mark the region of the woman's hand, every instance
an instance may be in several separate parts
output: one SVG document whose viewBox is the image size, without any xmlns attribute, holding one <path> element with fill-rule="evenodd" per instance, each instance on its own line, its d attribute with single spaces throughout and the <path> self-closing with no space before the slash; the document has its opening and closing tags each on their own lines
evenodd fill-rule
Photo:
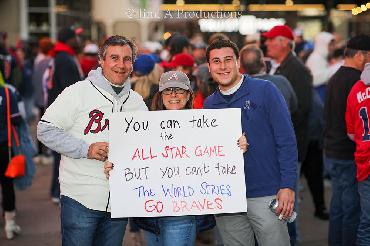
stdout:
<svg viewBox="0 0 370 246">
<path fill-rule="evenodd" d="M 104 172 L 106 176 L 107 179 L 109 179 L 110 175 L 110 171 L 113 169 L 114 165 L 114 164 L 108 161 L 104 163 Z"/>
<path fill-rule="evenodd" d="M 240 149 L 244 151 L 242 152 L 245 153 L 248 149 L 249 144 L 248 143 L 244 132 L 241 137 L 238 139 L 237 143 Z"/>
</svg>

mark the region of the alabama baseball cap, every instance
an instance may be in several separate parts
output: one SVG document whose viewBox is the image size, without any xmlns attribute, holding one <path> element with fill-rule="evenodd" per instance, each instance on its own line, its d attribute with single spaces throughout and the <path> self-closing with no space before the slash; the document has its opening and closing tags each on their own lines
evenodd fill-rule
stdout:
<svg viewBox="0 0 370 246">
<path fill-rule="evenodd" d="M 285 25 L 279 25 L 275 26 L 270 30 L 269 31 L 262 34 L 262 36 L 268 39 L 271 39 L 280 36 L 285 37 L 291 40 L 294 40 L 294 36 L 292 31 L 291 28 Z"/>
<path fill-rule="evenodd" d="M 166 89 L 169 88 L 175 87 L 176 88 L 181 88 L 187 90 L 192 90 L 191 88 L 189 79 L 186 74 L 180 71 L 170 71 L 162 74 L 159 84 L 159 91 L 161 92 Z"/>
<path fill-rule="evenodd" d="M 363 34 L 361 34 L 354 37 L 353 37 L 347 42 L 347 46 L 345 47 L 356 50 L 370 51 L 370 36 Z"/>
<path fill-rule="evenodd" d="M 189 67 L 193 67 L 194 65 L 194 58 L 190 55 L 186 53 L 180 53 L 175 55 L 174 55 L 171 61 L 169 62 L 162 62 L 162 66 L 166 68 L 175 68 L 179 66 Z"/>
</svg>

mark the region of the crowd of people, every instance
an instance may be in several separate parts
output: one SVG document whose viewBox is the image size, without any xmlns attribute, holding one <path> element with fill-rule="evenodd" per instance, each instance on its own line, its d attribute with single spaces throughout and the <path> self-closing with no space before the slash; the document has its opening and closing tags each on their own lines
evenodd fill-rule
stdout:
<svg viewBox="0 0 370 246">
<path fill-rule="evenodd" d="M 299 213 L 299 182 L 301 175 L 305 176 L 314 204 L 313 216 L 322 220 L 329 220 L 329 245 L 370 245 L 369 182 L 370 166 L 368 145 L 369 127 L 367 112 L 368 89 L 370 82 L 370 36 L 357 35 L 344 42 L 339 42 L 336 35 L 326 32 L 319 33 L 312 44 L 304 40 L 302 30 L 279 25 L 264 33 L 256 40 L 237 45 L 226 34 L 214 33 L 207 41 L 200 35 L 190 38 L 177 32 L 161 43 L 134 43 L 126 37 L 117 35 L 109 37 L 99 45 L 88 40 L 83 46 L 80 37 L 82 29 L 62 28 L 55 43 L 48 37 L 42 38 L 35 44 L 19 41 L 15 47 L 8 46 L 4 33 L 0 36 L 0 176 L 6 236 L 9 240 L 22 231 L 15 221 L 16 212 L 13 179 L 4 175 L 10 159 L 9 127 L 37 120 L 37 152 L 32 161 L 40 163 L 53 163 L 50 191 L 50 199 L 61 206 L 62 245 L 121 245 L 127 224 L 133 232 L 143 229 L 147 245 L 194 245 L 197 235 L 214 227 L 225 245 L 299 245 L 299 230 L 298 219 L 288 224 L 287 219 L 295 212 Z M 248 213 L 151 218 L 110 219 L 108 173 L 115 167 L 109 160 L 108 128 L 104 119 L 114 112 L 160 110 L 241 108 L 242 133 L 237 145 L 243 150 Z M 324 177 L 331 181 L 332 195 L 330 206 L 326 206 L 324 196 Z M 84 128 L 94 116 L 100 123 L 96 129 Z M 276 214 L 272 213 L 268 205 L 275 197 L 278 203 Z"/>
</svg>

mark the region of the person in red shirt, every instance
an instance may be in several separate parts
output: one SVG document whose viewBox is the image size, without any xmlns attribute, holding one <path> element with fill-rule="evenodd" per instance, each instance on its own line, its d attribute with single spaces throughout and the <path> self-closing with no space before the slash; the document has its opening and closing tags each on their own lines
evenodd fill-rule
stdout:
<svg viewBox="0 0 370 246">
<path fill-rule="evenodd" d="M 348 136 L 356 143 L 356 150 L 354 155 L 357 168 L 358 191 L 360 196 L 361 211 L 360 224 L 357 233 L 357 245 L 370 245 L 370 167 L 370 141 L 369 124 L 370 102 L 370 63 L 367 63 L 364 70 L 361 75 L 361 79 L 353 86 L 347 99 L 347 107 L 345 116 Z M 370 58 L 370 51 L 365 51 Z"/>
<path fill-rule="evenodd" d="M 98 47 L 96 44 L 92 43 L 87 43 L 89 44 L 86 44 L 83 50 L 83 54 L 81 58 L 80 57 L 80 62 L 81 68 L 84 74 L 84 77 L 87 77 L 89 72 L 94 69 L 95 69 L 99 66 L 98 61 Z"/>
<path fill-rule="evenodd" d="M 199 65 L 194 72 L 193 75 L 195 78 L 195 82 L 196 82 L 194 91 L 195 95 L 193 104 L 193 108 L 196 109 L 203 109 L 203 106 L 205 98 L 212 94 L 217 88 L 217 85 L 213 80 L 208 68 L 208 66 L 205 62 L 204 64 Z"/>
</svg>

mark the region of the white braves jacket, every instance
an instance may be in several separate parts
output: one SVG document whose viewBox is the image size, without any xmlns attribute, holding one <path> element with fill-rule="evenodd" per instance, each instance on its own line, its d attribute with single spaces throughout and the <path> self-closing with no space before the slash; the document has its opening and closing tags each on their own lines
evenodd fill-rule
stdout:
<svg viewBox="0 0 370 246">
<path fill-rule="evenodd" d="M 61 195 L 69 197 L 77 201 L 86 207 L 90 209 L 101 211 L 110 211 L 109 200 L 109 185 L 104 173 L 104 163 L 96 160 L 86 159 L 89 145 L 96 142 L 108 142 L 109 116 L 114 112 L 135 111 L 148 110 L 141 96 L 130 88 L 130 84 L 129 80 L 125 82 L 123 90 L 117 95 L 114 91 L 112 87 L 102 74 L 101 67 L 90 72 L 86 80 L 80 81 L 66 88 L 48 108 L 39 123 L 37 129 L 37 138 L 48 147 L 62 154 L 59 172 L 59 178 L 61 191 Z"/>
</svg>

